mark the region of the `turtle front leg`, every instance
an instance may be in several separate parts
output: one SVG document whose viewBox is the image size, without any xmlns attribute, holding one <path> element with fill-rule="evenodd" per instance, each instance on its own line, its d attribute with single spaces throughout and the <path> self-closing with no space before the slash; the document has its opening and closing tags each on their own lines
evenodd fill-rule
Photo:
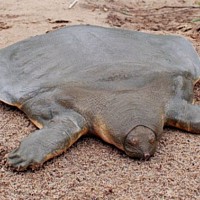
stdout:
<svg viewBox="0 0 200 200">
<path fill-rule="evenodd" d="M 33 168 L 42 165 L 46 161 L 58 155 L 59 155 L 65 151 L 76 141 L 84 134 L 87 133 L 88 130 L 85 119 L 80 115 L 72 111 L 66 116 L 59 116 L 52 120 L 47 123 L 43 128 L 32 133 L 21 142 L 20 146 L 9 154 L 7 161 L 11 167 L 21 171 L 29 167 Z"/>
<path fill-rule="evenodd" d="M 200 134 L 200 108 L 198 105 L 194 105 L 184 100 L 176 99 L 169 104 L 169 105 L 167 109 L 166 116 L 166 125 L 172 126 L 192 133 Z"/>
</svg>

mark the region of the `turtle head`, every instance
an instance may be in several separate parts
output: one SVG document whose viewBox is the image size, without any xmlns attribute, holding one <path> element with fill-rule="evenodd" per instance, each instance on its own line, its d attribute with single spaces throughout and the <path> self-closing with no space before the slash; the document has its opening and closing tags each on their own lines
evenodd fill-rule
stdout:
<svg viewBox="0 0 200 200">
<path fill-rule="evenodd" d="M 155 153 L 157 144 L 156 135 L 151 129 L 144 126 L 137 126 L 131 132 L 130 131 L 126 137 L 124 144 L 124 149 L 127 155 L 135 158 L 147 160 Z"/>
</svg>

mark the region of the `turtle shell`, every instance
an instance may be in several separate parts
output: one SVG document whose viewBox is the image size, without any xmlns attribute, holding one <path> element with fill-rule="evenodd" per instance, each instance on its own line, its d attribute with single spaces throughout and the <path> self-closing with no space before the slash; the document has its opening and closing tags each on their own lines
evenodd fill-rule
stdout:
<svg viewBox="0 0 200 200">
<path fill-rule="evenodd" d="M 148 84 L 160 74 L 185 74 L 192 77 L 195 82 L 199 78 L 200 72 L 200 62 L 198 56 L 190 42 L 179 36 L 174 36 L 156 35 L 132 31 L 109 28 L 105 28 L 94 26 L 72 26 L 42 35 L 33 37 L 4 48 L 0 50 L 0 100 L 12 105 L 16 105 L 19 107 L 31 97 L 50 89 L 53 90 L 61 88 L 64 90 L 70 87 L 80 87 L 86 90 L 101 90 L 118 91 L 138 89 Z M 53 92 L 47 97 L 54 99 L 56 94 Z"/>
</svg>

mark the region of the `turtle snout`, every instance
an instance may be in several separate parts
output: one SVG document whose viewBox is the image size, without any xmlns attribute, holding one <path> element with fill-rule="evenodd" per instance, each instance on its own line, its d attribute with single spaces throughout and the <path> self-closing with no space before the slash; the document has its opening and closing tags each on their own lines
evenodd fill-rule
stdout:
<svg viewBox="0 0 200 200">
<path fill-rule="evenodd" d="M 149 160 L 151 156 L 150 153 L 144 153 L 143 158 L 145 161 Z"/>
</svg>

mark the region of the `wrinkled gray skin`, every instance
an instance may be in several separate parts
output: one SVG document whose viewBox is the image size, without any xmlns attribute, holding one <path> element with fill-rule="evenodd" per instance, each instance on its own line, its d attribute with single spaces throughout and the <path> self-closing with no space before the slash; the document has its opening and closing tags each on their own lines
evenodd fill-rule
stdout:
<svg viewBox="0 0 200 200">
<path fill-rule="evenodd" d="M 105 141 L 124 151 L 129 156 L 146 160 L 155 153 L 157 144 L 161 136 L 164 125 L 169 125 L 198 134 L 200 133 L 200 108 L 192 104 L 193 98 L 193 86 L 200 76 L 200 61 L 198 56 L 191 44 L 183 38 L 178 36 L 155 35 L 138 32 L 92 26 L 72 26 L 43 35 L 30 38 L 0 50 L 0 99 L 5 103 L 16 106 L 23 111 L 40 130 L 35 131 L 22 141 L 19 147 L 8 155 L 8 164 L 14 168 L 20 170 L 41 165 L 47 160 L 65 151 L 84 134 L 91 133 L 97 135 Z"/>
</svg>

